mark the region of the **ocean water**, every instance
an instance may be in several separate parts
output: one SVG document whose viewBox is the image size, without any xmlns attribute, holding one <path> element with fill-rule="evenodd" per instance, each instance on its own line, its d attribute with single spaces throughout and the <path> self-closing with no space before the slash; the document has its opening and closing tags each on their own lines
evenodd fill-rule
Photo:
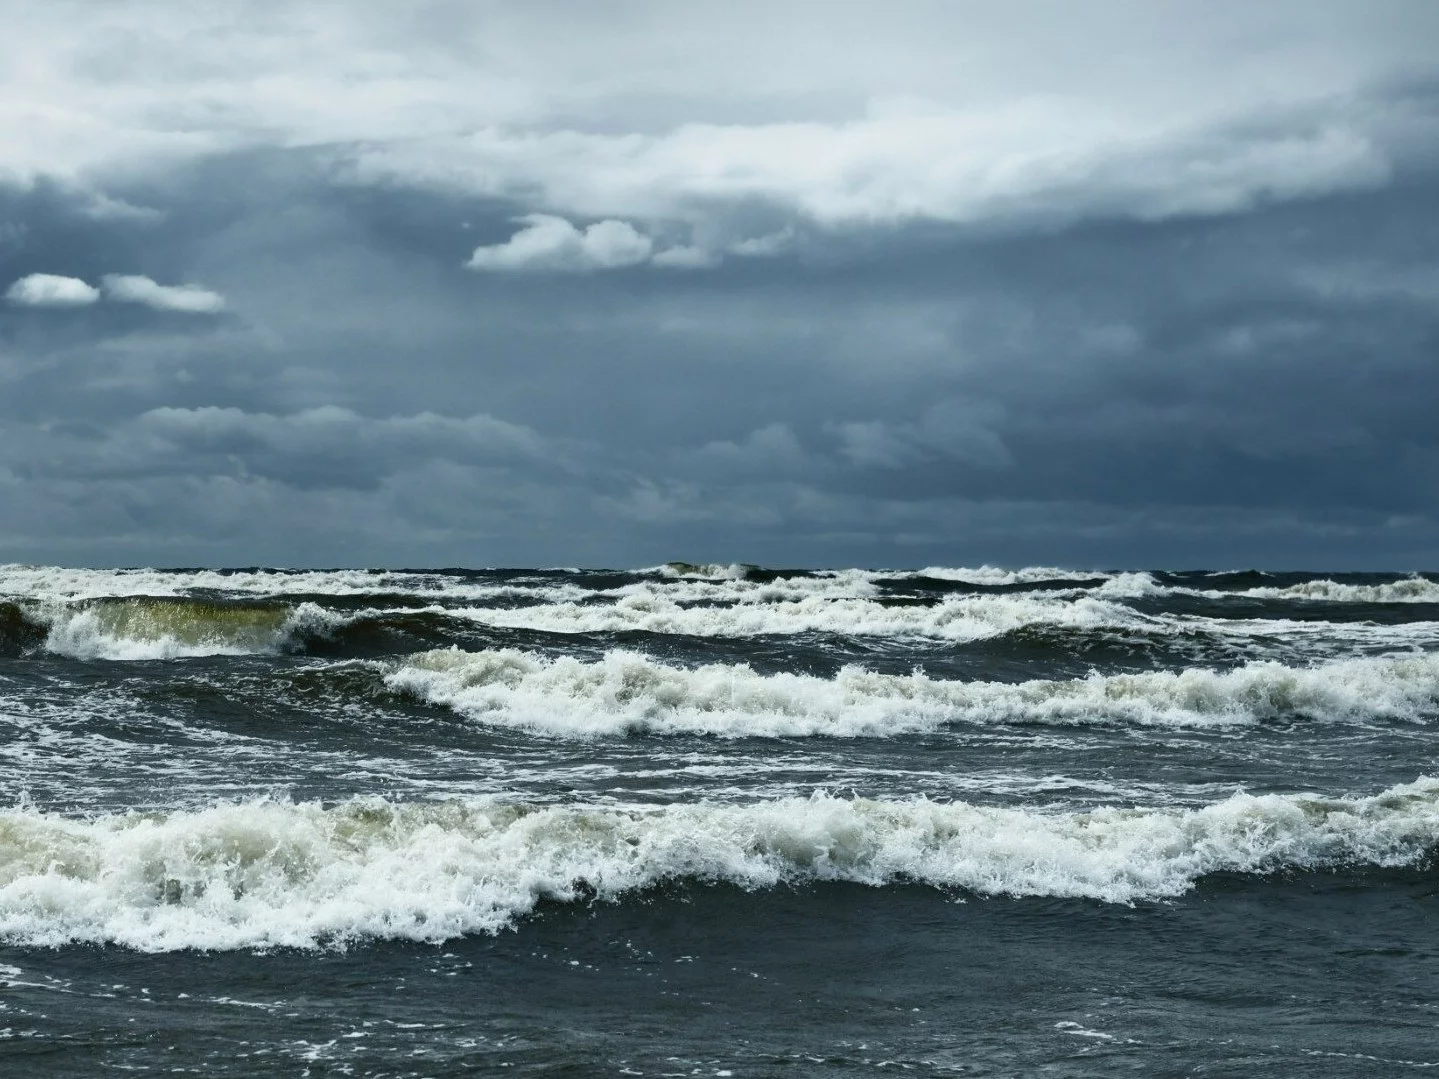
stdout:
<svg viewBox="0 0 1439 1079">
<path fill-rule="evenodd" d="M 644 570 L 228 571 L 0 568 L 0 1076 L 94 1076 L 118 1071 L 226 1076 L 689 1075 L 1399 1076 L 1439 1068 L 1439 578 L 1431 576 L 966 569 L 798 571 L 676 564 Z"/>
</svg>

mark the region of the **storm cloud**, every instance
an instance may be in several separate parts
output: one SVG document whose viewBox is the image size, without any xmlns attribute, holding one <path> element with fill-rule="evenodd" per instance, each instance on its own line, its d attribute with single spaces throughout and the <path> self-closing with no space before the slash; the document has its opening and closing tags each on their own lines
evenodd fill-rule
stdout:
<svg viewBox="0 0 1439 1079">
<path fill-rule="evenodd" d="M 1433 568 L 1439 557 L 1439 8 L 1425 2 L 1188 5 L 1118 0 L 1084 7 L 1050 3 L 366 5 L 20 3 L 0 50 L 0 560 L 147 564 L 649 564 L 671 558 L 815 565 L 1057 562 L 1081 565 Z"/>
</svg>

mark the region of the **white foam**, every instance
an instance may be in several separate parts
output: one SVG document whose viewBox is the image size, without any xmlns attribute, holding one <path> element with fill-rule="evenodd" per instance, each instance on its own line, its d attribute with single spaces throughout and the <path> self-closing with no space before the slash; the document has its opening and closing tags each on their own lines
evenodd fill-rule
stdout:
<svg viewBox="0 0 1439 1079">
<path fill-rule="evenodd" d="M 662 593 L 648 591 L 624 595 L 612 605 L 602 606 L 566 602 L 509 609 L 466 608 L 453 611 L 489 625 L 567 633 L 642 631 L 703 636 L 744 636 L 813 632 L 881 636 L 920 636 L 966 641 L 991 637 L 1032 625 L 1046 625 L 1067 628 L 1136 628 L 1157 623 L 1115 603 L 1089 597 L 1069 598 L 1030 594 L 951 596 L 932 606 L 889 606 L 867 599 L 810 595 L 794 600 L 715 607 L 684 606 Z"/>
<path fill-rule="evenodd" d="M 433 573 L 374 572 L 363 570 L 306 571 L 266 570 L 222 572 L 213 570 L 93 569 L 21 565 L 0 565 L 0 595 L 42 601 L 73 601 L 112 597 L 187 597 L 197 592 L 213 592 L 243 596 L 348 595 L 394 594 L 478 601 L 539 595 L 554 599 L 573 599 L 589 594 L 576 586 L 537 578 L 491 583 Z"/>
<path fill-rule="evenodd" d="M 1112 575 L 1089 592 L 1093 595 L 1112 598 L 1140 598 L 1170 594 L 1175 591 L 1160 584 L 1153 575 L 1147 572 L 1125 572 Z"/>
<path fill-rule="evenodd" d="M 689 578 L 719 580 L 743 580 L 755 567 L 740 563 L 718 564 L 696 564 L 681 562 L 672 562 L 640 572 L 654 572 L 666 577 L 675 578 Z"/>
<path fill-rule="evenodd" d="M 998 586 L 1072 580 L 1091 580 L 1099 578 L 1108 578 L 1113 575 L 1105 572 L 1075 570 L 1056 567 L 1025 567 L 1011 570 L 987 565 L 972 568 L 931 566 L 915 571 L 905 571 L 892 574 L 897 577 L 921 577 L 979 585 Z"/>
<path fill-rule="evenodd" d="M 711 578 L 681 577 L 664 581 L 639 581 L 592 592 L 587 596 L 617 598 L 646 597 L 678 604 L 701 603 L 763 604 L 789 602 L 813 597 L 831 599 L 879 597 L 881 591 L 872 572 L 860 570 L 829 571 L 822 575 L 781 577 L 760 581 L 739 577 L 715 577 Z M 583 597 L 557 596 L 554 599 L 574 599 Z"/>
<path fill-rule="evenodd" d="M 122 814 L 77 821 L 22 808 L 0 814 L 0 939 L 32 947 L 82 942 L 114 943 L 143 950 L 265 948 L 383 937 L 434 941 L 507 927 L 545 898 L 570 901 L 590 893 L 607 900 L 671 880 L 724 881 L 754 890 L 785 882 L 850 881 L 876 886 L 911 881 L 987 895 L 1081 897 L 1117 903 L 1181 895 L 1205 875 L 1358 865 L 1407 866 L 1429 857 L 1439 839 L 1439 780 L 1423 778 L 1364 799 L 1240 794 L 1201 808 L 1102 809 L 1066 812 L 912 800 L 887 802 L 817 795 L 743 805 L 675 804 L 653 809 L 586 806 L 530 808 L 474 801 L 402 805 L 369 798 L 333 806 L 257 801 L 168 814 Z"/>
<path fill-rule="evenodd" d="M 388 686 L 484 723 L 564 737 L 595 737 L 641 733 L 714 735 L 724 737 L 873 737 L 934 730 L 950 724 L 1031 723 L 1062 725 L 1127 724 L 1180 727 L 1254 723 L 1286 716 L 1305 716 L 1325 721 L 1418 720 L 1439 710 L 1439 655 L 1346 660 L 1304 669 L 1264 661 L 1224 672 L 1202 669 L 1007 683 L 934 680 L 918 672 L 907 676 L 883 675 L 850 665 L 832 679 L 786 673 L 759 675 L 746 665 L 712 664 L 690 669 L 667 665 L 633 652 L 613 650 L 594 663 L 568 657 L 551 659 L 510 649 L 470 653 L 453 649 L 415 654 L 385 674 Z"/>
<path fill-rule="evenodd" d="M 1284 587 L 1259 587 L 1237 592 L 1204 592 L 1207 596 L 1235 596 L 1279 600 L 1370 603 L 1375 604 L 1406 603 L 1439 603 L 1439 582 L 1416 575 L 1395 581 L 1372 584 L 1354 584 L 1337 582 L 1327 579 L 1309 581 Z"/>
</svg>

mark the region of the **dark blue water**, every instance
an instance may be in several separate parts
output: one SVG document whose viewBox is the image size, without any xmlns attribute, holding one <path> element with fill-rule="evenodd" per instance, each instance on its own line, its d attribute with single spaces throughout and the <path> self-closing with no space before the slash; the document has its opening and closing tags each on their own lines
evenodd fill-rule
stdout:
<svg viewBox="0 0 1439 1079">
<path fill-rule="evenodd" d="M 899 573 L 674 566 L 639 572 L 511 571 L 367 572 L 0 570 L 0 1074 L 85 1076 L 120 1070 L 217 1075 L 827 1075 L 877 1072 L 986 1075 L 1401 1075 L 1438 1066 L 1439 781 L 1431 779 L 1439 703 L 1439 583 L 1427 576 L 942 570 Z"/>
</svg>

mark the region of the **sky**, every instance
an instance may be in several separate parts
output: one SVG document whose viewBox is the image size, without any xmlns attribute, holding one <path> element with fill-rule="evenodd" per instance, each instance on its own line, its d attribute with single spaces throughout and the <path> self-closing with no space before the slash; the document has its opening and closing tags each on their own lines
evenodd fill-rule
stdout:
<svg viewBox="0 0 1439 1079">
<path fill-rule="evenodd" d="M 108 565 L 642 566 L 675 559 L 789 566 L 1064 565 L 1068 567 L 1439 570 L 1439 5 L 1430 0 L 868 2 L 234 2 L 15 0 L 0 45 L 0 562 Z"/>
</svg>

